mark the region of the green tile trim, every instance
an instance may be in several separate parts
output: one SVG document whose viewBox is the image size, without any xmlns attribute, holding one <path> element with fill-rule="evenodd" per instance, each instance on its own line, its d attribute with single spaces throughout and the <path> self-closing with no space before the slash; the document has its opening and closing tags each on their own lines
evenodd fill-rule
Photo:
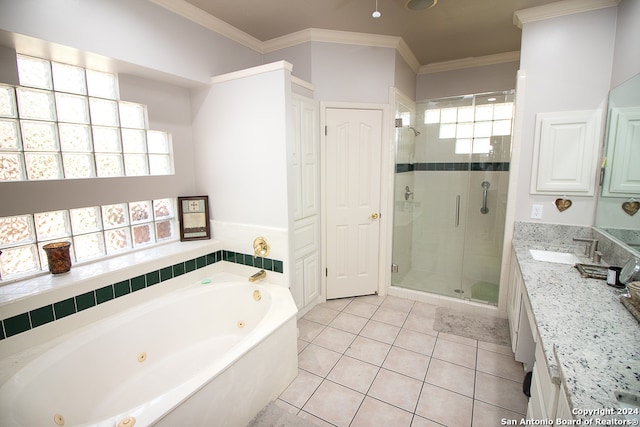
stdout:
<svg viewBox="0 0 640 427">
<path fill-rule="evenodd" d="M 91 291 L 84 294 L 79 295 L 75 297 L 77 310 L 78 312 L 92 307 L 96 305 L 96 297 L 94 291 Z"/>
<path fill-rule="evenodd" d="M 132 292 L 134 292 L 145 288 L 146 286 L 146 277 L 145 275 L 141 275 L 131 279 L 131 288 Z"/>
<path fill-rule="evenodd" d="M 171 266 L 170 267 L 166 267 L 159 270 L 160 274 L 160 280 L 163 281 L 169 280 L 173 278 L 173 270 Z"/>
<path fill-rule="evenodd" d="M 159 270 L 155 270 L 146 274 L 146 286 L 148 287 L 160 283 L 160 272 Z"/>
<path fill-rule="evenodd" d="M 139 290 L 149 287 L 218 262 L 225 261 L 262 269 L 279 273 L 283 273 L 283 261 L 276 260 L 225 250 L 219 250 L 214 252 L 176 264 L 171 265 L 97 289 L 27 312 L 0 321 L 0 341 L 28 330 L 46 324 Z"/>
<path fill-rule="evenodd" d="M 33 310 L 29 313 L 31 321 L 32 328 L 51 322 L 55 320 L 54 316 L 53 305 L 48 305 L 37 309 Z"/>
<path fill-rule="evenodd" d="M 56 320 L 76 313 L 76 310 L 74 298 L 70 298 L 53 304 Z"/>
<path fill-rule="evenodd" d="M 186 273 L 191 272 L 196 270 L 196 259 L 190 259 L 192 260 L 185 261 L 184 266 L 185 264 L 185 271 Z"/>
<path fill-rule="evenodd" d="M 3 320 L 4 329 L 7 337 L 10 337 L 29 330 L 31 327 L 30 321 L 28 313 L 23 313 Z"/>
<path fill-rule="evenodd" d="M 114 290 L 113 285 L 110 285 L 105 287 L 97 289 L 95 292 L 96 294 L 96 300 L 97 304 L 101 304 L 108 301 L 113 299 L 114 297 Z"/>
<path fill-rule="evenodd" d="M 130 280 L 126 280 L 114 284 L 113 286 L 115 299 L 116 298 L 125 295 L 131 292 L 131 289 Z"/>
</svg>

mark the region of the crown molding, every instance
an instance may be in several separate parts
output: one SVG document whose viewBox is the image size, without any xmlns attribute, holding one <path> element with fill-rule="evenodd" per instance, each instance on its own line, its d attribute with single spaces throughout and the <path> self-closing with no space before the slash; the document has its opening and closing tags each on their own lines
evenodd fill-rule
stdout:
<svg viewBox="0 0 640 427">
<path fill-rule="evenodd" d="M 374 34 L 311 28 L 268 40 L 264 42 L 248 34 L 183 0 L 148 0 L 151 2 L 259 53 L 263 54 L 309 42 L 321 42 L 389 48 L 395 49 L 416 74 L 422 74 L 510 62 L 519 61 L 519 52 L 511 52 L 500 54 L 435 63 L 422 66 L 402 37 Z M 559 2 L 515 12 L 514 17 L 514 23 L 520 27 L 522 23 L 567 14 L 613 6 L 618 4 L 620 0 L 567 0 Z M 560 15 L 558 10 L 563 11 Z"/>
<path fill-rule="evenodd" d="M 309 42 L 324 42 L 338 44 L 346 44 L 397 49 L 399 53 L 416 73 L 417 73 L 420 66 L 419 62 L 404 40 L 400 37 L 384 35 L 312 28 L 310 28 L 293 33 L 265 41 L 263 45 L 263 52 L 267 53 L 290 47 Z"/>
<path fill-rule="evenodd" d="M 212 77 L 210 81 L 211 84 L 216 84 L 230 81 L 278 70 L 284 70 L 291 72 L 293 68 L 293 64 L 282 60 L 237 71 L 219 75 Z"/>
<path fill-rule="evenodd" d="M 504 53 L 483 56 L 481 57 L 473 57 L 449 61 L 434 63 L 422 66 L 419 69 L 418 74 L 425 74 L 463 69 L 491 65 L 519 61 L 520 57 L 520 51 L 513 51 Z"/>
<path fill-rule="evenodd" d="M 311 91 L 315 91 L 315 88 L 313 84 L 297 77 L 292 75 L 291 80 L 292 84 L 293 84 Z"/>
<path fill-rule="evenodd" d="M 552 3 L 545 5 L 519 10 L 514 13 L 513 22 L 517 27 L 522 28 L 523 24 L 536 21 L 559 17 L 577 13 L 586 12 L 610 7 L 617 6 L 621 0 L 566 0 L 558 2 Z"/>
<path fill-rule="evenodd" d="M 170 11 L 238 43 L 242 45 L 263 54 L 263 42 L 260 40 L 242 31 L 218 18 L 183 0 L 148 0 Z"/>
</svg>

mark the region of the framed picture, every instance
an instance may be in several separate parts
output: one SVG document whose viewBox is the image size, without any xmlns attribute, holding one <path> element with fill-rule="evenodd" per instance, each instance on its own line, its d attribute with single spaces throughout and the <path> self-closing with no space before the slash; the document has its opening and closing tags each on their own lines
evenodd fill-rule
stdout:
<svg viewBox="0 0 640 427">
<path fill-rule="evenodd" d="M 178 197 L 179 216 L 180 228 L 180 241 L 210 239 L 210 228 L 208 206 L 208 196 L 195 196 L 193 197 Z"/>
</svg>

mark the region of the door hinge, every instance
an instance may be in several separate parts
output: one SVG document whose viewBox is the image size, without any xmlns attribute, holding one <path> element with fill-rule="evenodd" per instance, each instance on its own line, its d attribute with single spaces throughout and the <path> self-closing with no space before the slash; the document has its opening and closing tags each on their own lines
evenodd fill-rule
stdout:
<svg viewBox="0 0 640 427">
<path fill-rule="evenodd" d="M 328 277 L 328 268 L 325 268 L 325 277 Z"/>
<path fill-rule="evenodd" d="M 325 125 L 324 130 L 325 136 L 329 135 L 328 134 L 328 126 Z"/>
<path fill-rule="evenodd" d="M 391 268 L 391 272 L 394 273 L 398 273 L 399 269 L 398 265 L 396 264 L 392 264 Z"/>
<path fill-rule="evenodd" d="M 396 128 L 404 126 L 403 125 L 403 119 L 401 118 L 396 118 L 395 121 L 395 126 Z"/>
</svg>

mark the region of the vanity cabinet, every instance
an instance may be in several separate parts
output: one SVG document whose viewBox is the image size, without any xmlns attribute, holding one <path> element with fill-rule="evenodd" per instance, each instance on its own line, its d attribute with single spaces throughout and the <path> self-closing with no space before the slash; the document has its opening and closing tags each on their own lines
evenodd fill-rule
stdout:
<svg viewBox="0 0 640 427">
<path fill-rule="evenodd" d="M 516 360 L 523 363 L 524 371 L 527 372 L 531 370 L 533 365 L 534 357 L 535 342 L 533 336 L 534 327 L 532 329 L 533 318 L 530 307 L 524 291 L 523 278 L 517 260 L 516 254 L 512 250 L 509 278 L 507 314 L 509 323 L 512 349 Z"/>
<path fill-rule="evenodd" d="M 507 311 L 509 321 L 512 343 L 512 349 L 515 355 L 515 359 L 523 363 L 525 372 L 531 371 L 532 375 L 530 391 L 530 397 L 527 408 L 526 418 L 530 420 L 543 420 L 560 418 L 567 420 L 573 419 L 565 391 L 558 378 L 552 377 L 549 365 L 545 356 L 541 339 L 536 326 L 534 314 L 527 294 L 519 264 L 514 250 L 511 254 Z"/>
<path fill-rule="evenodd" d="M 522 275 L 516 257 L 515 251 L 512 251 L 511 256 L 511 260 L 509 274 L 508 303 L 507 308 L 507 312 L 510 329 L 510 334 L 512 350 L 515 354 L 516 351 L 517 339 L 520 316 L 522 284 Z"/>
<path fill-rule="evenodd" d="M 294 188 L 293 207 L 294 227 L 295 263 L 294 280 L 291 287 L 292 295 L 297 306 L 301 313 L 318 302 L 321 296 L 320 229 L 320 199 L 319 195 L 320 187 L 319 169 L 320 165 L 319 146 L 319 110 L 317 102 L 310 98 L 294 93 L 292 97 L 293 137 L 292 159 Z"/>
<path fill-rule="evenodd" d="M 559 386 L 553 383 L 552 379 L 549 373 L 549 368 L 544 354 L 539 335 L 537 338 L 538 345 L 536 347 L 531 386 L 531 395 L 528 406 L 527 415 L 527 419 L 555 419 L 559 392 Z"/>
<path fill-rule="evenodd" d="M 556 419 L 566 420 L 570 420 L 574 419 L 573 415 L 571 411 L 568 399 L 566 394 L 565 387 L 561 383 L 558 395 L 558 401 L 556 415 Z"/>
<path fill-rule="evenodd" d="M 536 349 L 534 366 L 531 385 L 531 395 L 527 410 L 527 419 L 534 420 L 550 419 L 573 420 L 574 418 L 571 411 L 564 385 L 556 378 L 555 380 L 551 377 L 549 367 L 542 348 L 540 338 L 538 335 Z"/>
</svg>

